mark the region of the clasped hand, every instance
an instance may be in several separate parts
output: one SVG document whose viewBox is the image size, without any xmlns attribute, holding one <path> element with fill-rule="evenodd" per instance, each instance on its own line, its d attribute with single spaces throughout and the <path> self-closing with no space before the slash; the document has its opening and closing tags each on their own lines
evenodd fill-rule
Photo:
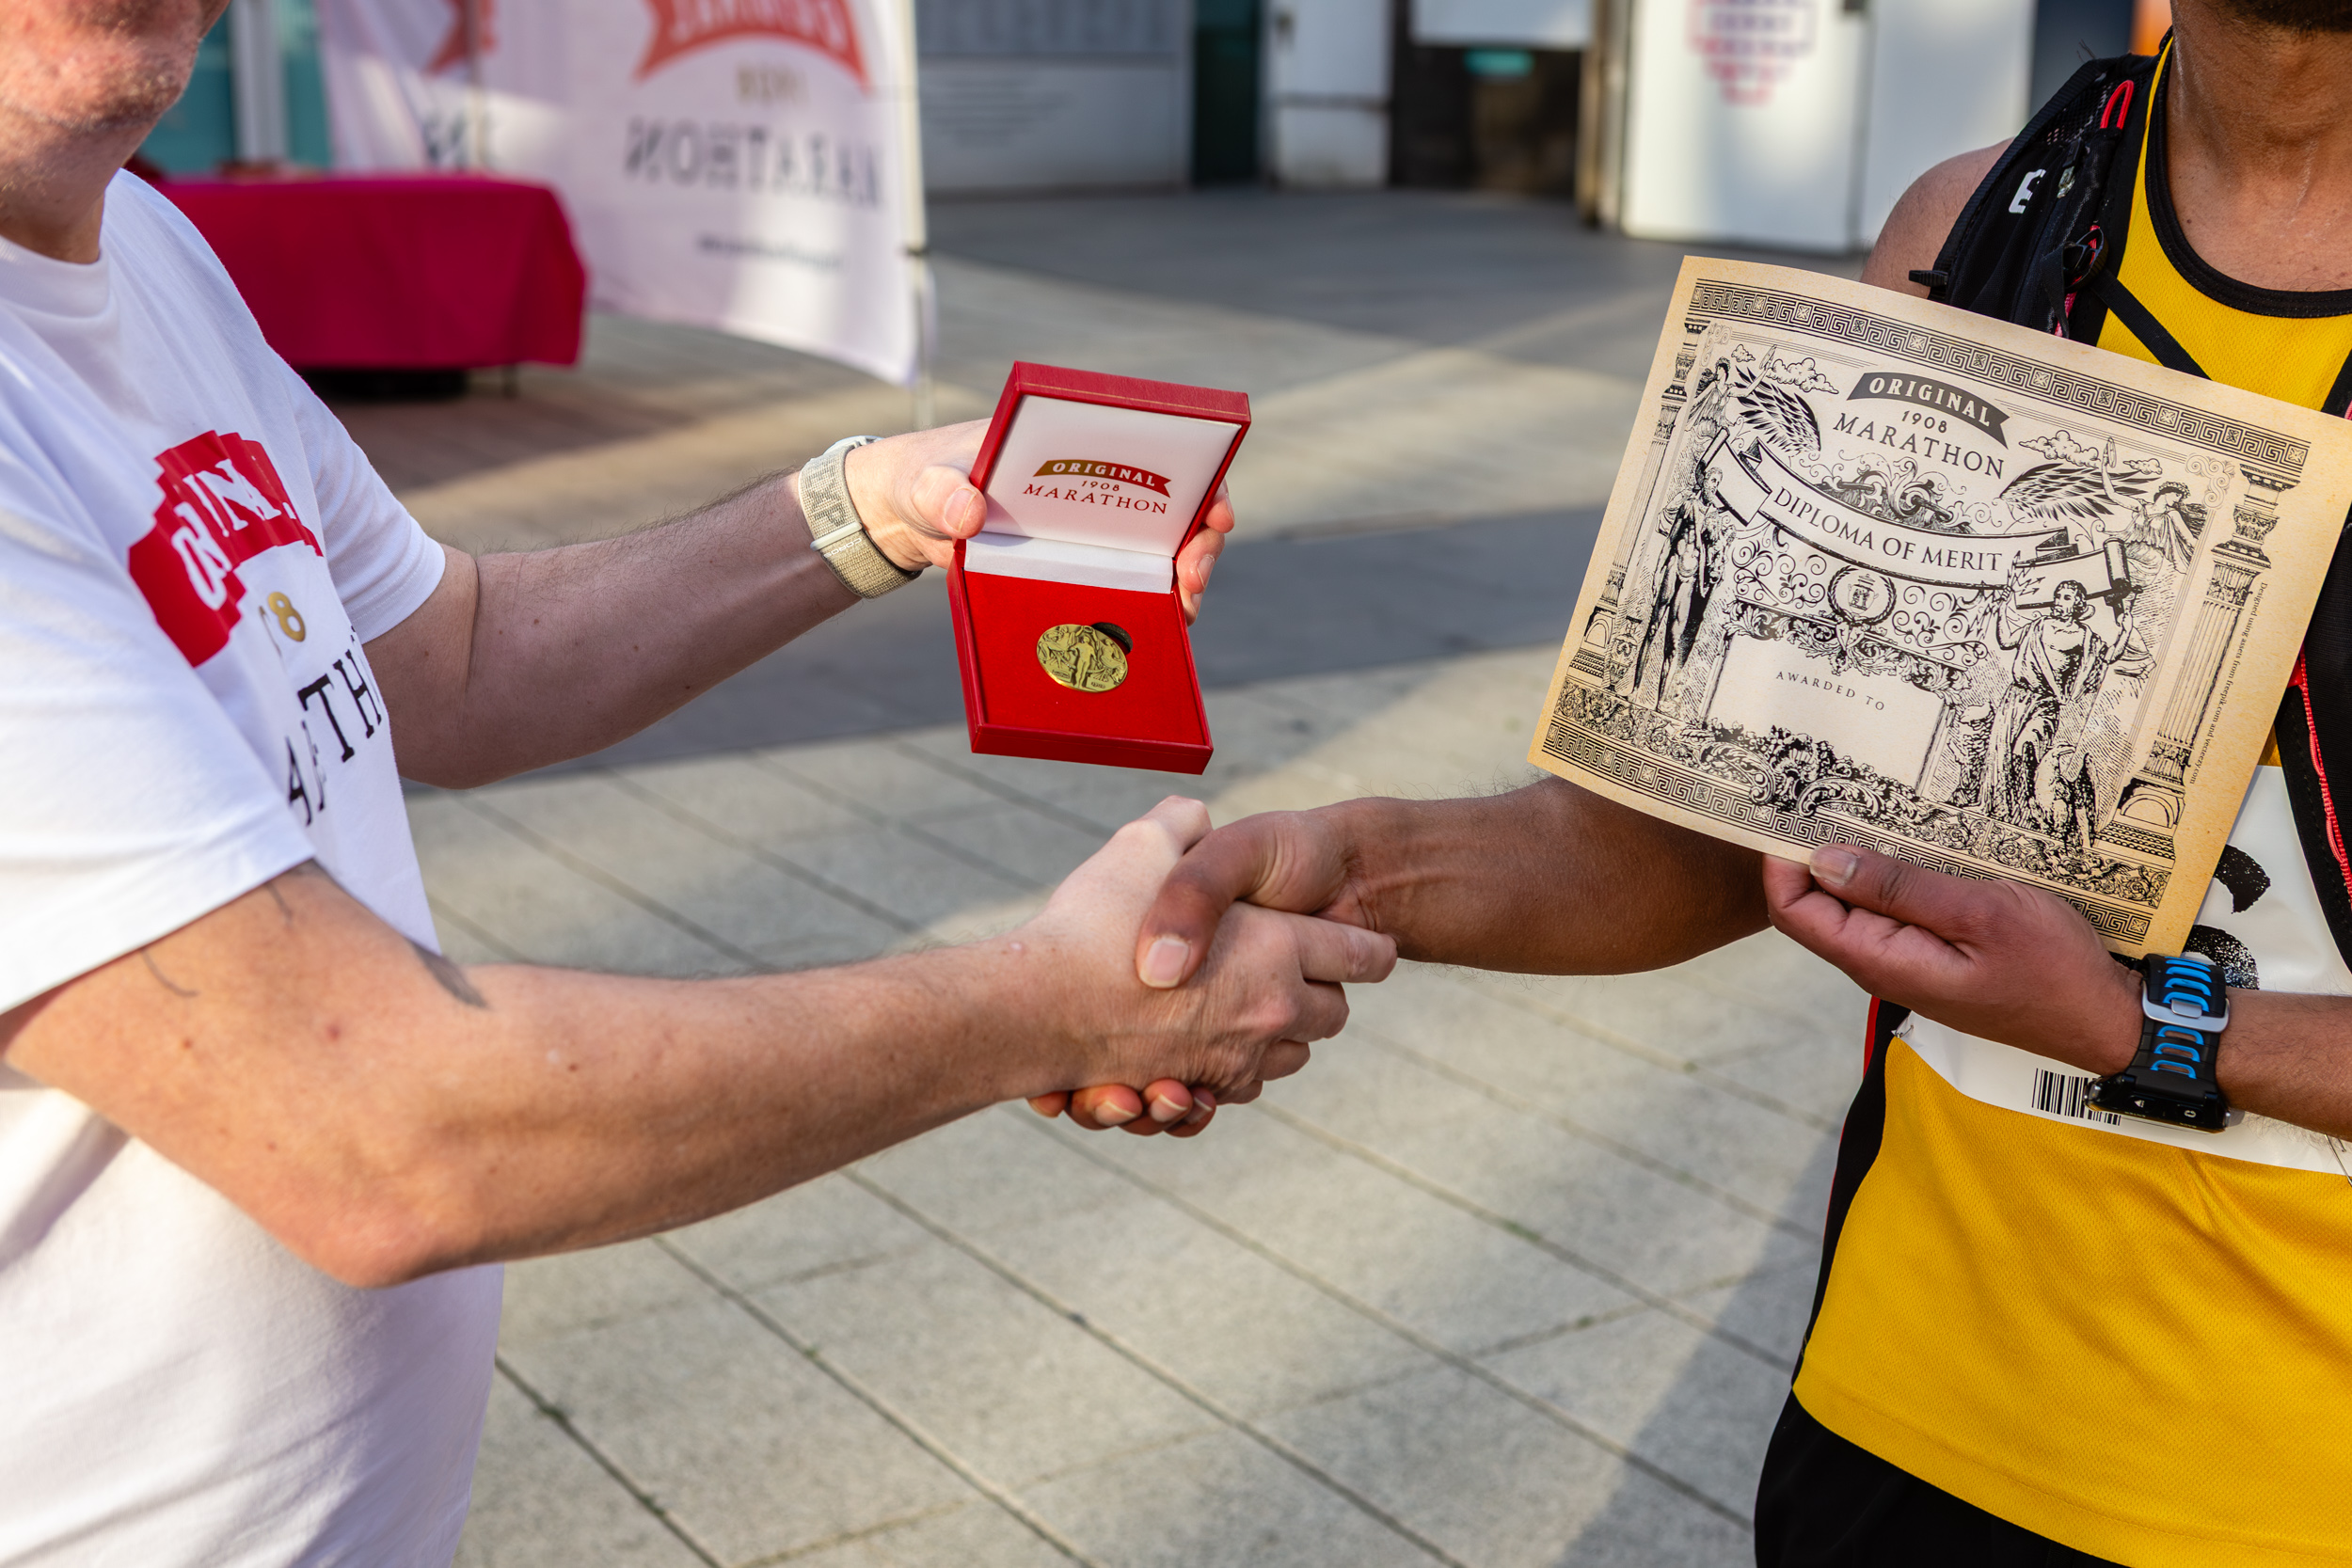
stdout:
<svg viewBox="0 0 2352 1568">
<path fill-rule="evenodd" d="M 1121 1096 L 1153 1128 L 1192 1117 L 1196 1130 L 1215 1105 L 1253 1099 L 1263 1081 L 1295 1072 L 1307 1062 L 1310 1043 L 1338 1034 L 1347 1017 L 1343 983 L 1383 979 L 1394 965 L 1395 944 L 1377 932 L 1231 900 L 1202 926 L 1181 986 L 1137 975 L 1132 936 L 1180 860 L 1210 834 L 1207 810 L 1196 800 L 1170 798 L 1124 829 L 1062 883 L 1041 913 L 1000 942 L 1004 958 L 1036 974 L 1034 1007 L 1041 1037 L 1030 1069 L 1046 1083 L 1146 1084 L 1153 1115 L 1143 1116 L 1144 1099 L 1130 1089 L 1089 1091 L 1089 1108 L 1107 1095 Z M 1120 1119 L 1115 1106 L 1088 1125 L 1110 1126 Z"/>
<path fill-rule="evenodd" d="M 1212 968 L 1228 938 L 1226 929 L 1242 911 L 1286 911 L 1327 942 L 1343 931 L 1347 941 L 1378 944 L 1350 952 L 1377 954 L 1377 962 L 1361 961 L 1350 979 L 1383 979 L 1393 966 L 1396 950 L 1348 881 L 1349 859 L 1337 834 L 1311 813 L 1265 813 L 1191 839 L 1135 926 L 1134 972 L 1145 986 L 1175 995 L 1184 994 Z M 1284 1048 L 1268 1053 L 1259 1073 L 1243 1083 L 1217 1085 L 1178 1074 L 1155 1079 L 1096 1080 L 1091 1087 L 1031 1097 L 1030 1106 L 1048 1118 L 1067 1112 L 1075 1124 L 1092 1131 L 1117 1127 L 1137 1134 L 1198 1135 L 1220 1105 L 1255 1101 L 1266 1081 L 1297 1071 L 1309 1058 L 1303 1042 L 1284 1042 Z M 1206 811 L 1186 800 L 1175 802 L 1200 812 L 1200 826 L 1206 828 Z"/>
</svg>

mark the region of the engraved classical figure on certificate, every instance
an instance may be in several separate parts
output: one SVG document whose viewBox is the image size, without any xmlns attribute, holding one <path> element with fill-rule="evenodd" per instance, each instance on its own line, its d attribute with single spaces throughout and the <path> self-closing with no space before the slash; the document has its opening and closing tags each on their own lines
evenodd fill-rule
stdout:
<svg viewBox="0 0 2352 1568">
<path fill-rule="evenodd" d="M 2268 730 L 2352 496 L 2352 430 L 2344 421 L 1886 291 L 1788 269 L 1687 260 L 1530 760 L 1612 798 L 1708 832 L 1794 857 L 1832 838 L 1866 844 L 1948 871 L 2019 879 L 2068 898 L 2119 951 L 2176 950 L 2192 921 Z"/>
</svg>

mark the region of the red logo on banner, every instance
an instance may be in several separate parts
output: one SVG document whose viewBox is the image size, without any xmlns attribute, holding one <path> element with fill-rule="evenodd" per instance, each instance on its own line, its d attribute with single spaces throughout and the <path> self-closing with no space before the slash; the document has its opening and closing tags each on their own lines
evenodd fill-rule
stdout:
<svg viewBox="0 0 2352 1568">
<path fill-rule="evenodd" d="M 1816 0 L 1690 0 L 1689 39 L 1692 49 L 1705 61 L 1708 71 L 1718 81 L 1724 102 L 1737 105 L 1766 104 L 1778 82 L 1813 52 L 1816 42 Z"/>
<path fill-rule="evenodd" d="M 201 664 L 225 646 L 241 615 L 245 587 L 235 568 L 275 546 L 300 544 L 324 556 L 317 538 L 300 520 L 270 459 L 260 445 L 234 434 L 207 433 L 159 454 L 161 500 L 152 529 L 129 548 L 128 568 L 161 626 L 192 666 Z"/>
<path fill-rule="evenodd" d="M 822 53 L 843 66 L 863 87 L 866 81 L 848 0 L 645 0 L 654 19 L 653 36 L 634 75 L 641 80 L 680 55 L 729 39 L 761 36 L 778 38 Z"/>
<path fill-rule="evenodd" d="M 495 0 L 447 0 L 455 13 L 449 32 L 425 68 L 425 75 L 433 75 L 488 53 L 497 46 L 494 25 Z"/>
</svg>

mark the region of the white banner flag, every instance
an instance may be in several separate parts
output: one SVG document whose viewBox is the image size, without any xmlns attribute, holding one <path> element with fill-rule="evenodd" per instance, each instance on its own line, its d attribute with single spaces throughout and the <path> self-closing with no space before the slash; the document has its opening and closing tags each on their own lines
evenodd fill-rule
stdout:
<svg viewBox="0 0 2352 1568">
<path fill-rule="evenodd" d="M 356 170 L 471 166 L 548 182 L 562 193 L 591 274 L 593 305 L 622 313 L 707 326 L 833 357 L 902 385 L 914 380 L 919 357 L 918 288 L 924 230 L 911 13 L 906 0 L 320 0 L 322 51 L 338 166 Z"/>
</svg>

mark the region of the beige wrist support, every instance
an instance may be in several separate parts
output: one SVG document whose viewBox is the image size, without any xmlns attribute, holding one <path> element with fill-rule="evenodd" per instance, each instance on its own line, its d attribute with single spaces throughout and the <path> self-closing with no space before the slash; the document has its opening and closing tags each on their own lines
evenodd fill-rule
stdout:
<svg viewBox="0 0 2352 1568">
<path fill-rule="evenodd" d="M 908 571 L 898 566 L 876 545 L 856 512 L 846 483 L 845 464 L 849 451 L 881 438 L 872 436 L 850 436 L 837 442 L 803 467 L 796 476 L 800 505 L 811 531 L 813 547 L 821 554 L 845 585 L 862 597 L 874 598 L 913 581 L 921 570 Z"/>
</svg>

